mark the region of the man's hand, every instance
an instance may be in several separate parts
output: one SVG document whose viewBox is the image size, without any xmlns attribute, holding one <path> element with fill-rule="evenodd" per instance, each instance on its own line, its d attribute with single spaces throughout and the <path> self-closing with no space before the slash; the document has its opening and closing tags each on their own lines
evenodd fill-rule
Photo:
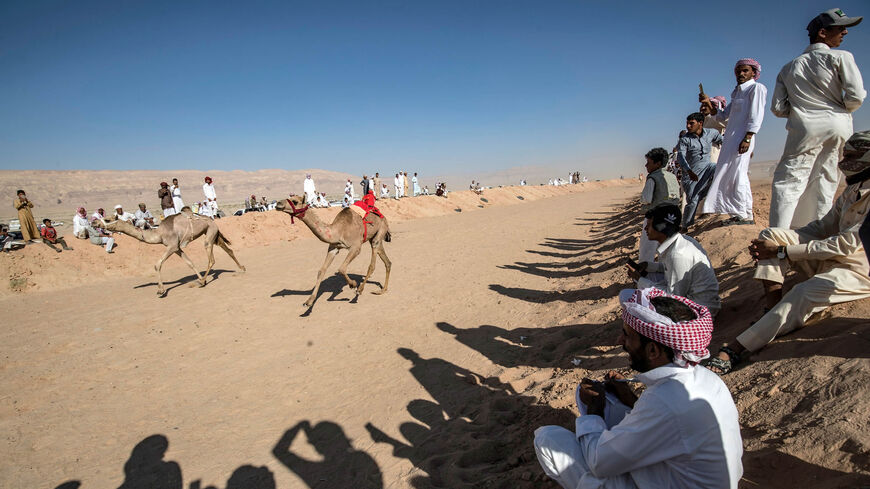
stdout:
<svg viewBox="0 0 870 489">
<path fill-rule="evenodd" d="M 699 178 L 692 170 L 688 170 L 688 174 L 689 178 L 693 181 L 698 181 L 699 179 Z"/>
<path fill-rule="evenodd" d="M 757 239 L 752 241 L 752 243 L 749 247 L 750 254 L 754 260 L 762 260 L 776 258 L 778 246 L 774 242 L 766 240 Z"/>
<path fill-rule="evenodd" d="M 614 380 L 626 378 L 623 375 L 615 371 L 609 371 L 605 376 L 605 386 L 606 390 L 614 393 L 621 402 L 631 408 L 633 407 L 638 398 L 626 382 L 618 382 Z"/>
<path fill-rule="evenodd" d="M 581 402 L 587 406 L 587 415 L 604 416 L 605 398 L 605 388 L 603 383 L 584 378 L 581 383 L 579 396 Z"/>
<path fill-rule="evenodd" d="M 741 142 L 738 149 L 739 154 L 743 154 L 745 153 L 749 150 L 750 144 L 750 143 L 745 140 L 741 140 Z"/>
<path fill-rule="evenodd" d="M 711 115 L 715 115 L 718 111 L 712 103 L 707 95 L 703 93 L 699 93 L 699 101 L 702 106 L 706 106 L 708 110 Z"/>
<path fill-rule="evenodd" d="M 638 264 L 637 270 L 630 265 L 626 264 L 626 271 L 628 275 L 632 280 L 637 281 L 642 277 L 641 272 L 647 269 L 647 262 L 642 262 Z"/>
</svg>

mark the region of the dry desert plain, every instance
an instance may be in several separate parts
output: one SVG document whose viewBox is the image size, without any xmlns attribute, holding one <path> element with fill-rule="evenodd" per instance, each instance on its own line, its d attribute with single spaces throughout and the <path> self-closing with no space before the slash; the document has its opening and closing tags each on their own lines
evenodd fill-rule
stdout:
<svg viewBox="0 0 870 489">
<path fill-rule="evenodd" d="M 73 239 L 74 251 L 57 254 L 39 244 L 0 258 L 5 281 L 0 296 L 3 314 L 0 404 L 0 488 L 228 487 L 241 488 L 513 488 L 554 487 L 538 467 L 531 444 L 533 429 L 543 424 L 573 425 L 572 389 L 583 376 L 600 377 L 609 369 L 627 369 L 627 357 L 615 343 L 620 325 L 616 293 L 630 285 L 621 264 L 634 249 L 641 223 L 635 200 L 641 184 L 627 180 L 561 187 L 510 187 L 488 190 L 481 196 L 456 191 L 447 199 L 424 197 L 379 203 L 394 233 L 386 249 L 394 265 L 388 294 L 371 295 L 385 275 L 380 263 L 367 292 L 356 300 L 341 278 L 329 275 L 312 310 L 302 308 L 327 248 L 302 225 L 277 212 L 257 213 L 218 221 L 248 272 L 240 273 L 218 249 L 216 271 L 205 288 L 194 287 L 190 270 L 175 257 L 163 268 L 169 294 L 158 300 L 152 267 L 162 250 L 121 236 L 115 255 Z M 864 301 L 833 307 L 807 327 L 774 342 L 726 379 L 740 411 L 745 450 L 742 488 L 793 487 L 832 488 L 870 485 L 870 359 L 870 302 Z M 744 248 L 765 223 L 769 192 L 766 184 L 755 185 L 757 226 L 716 227 L 711 219 L 701 220 L 696 235 L 707 250 L 719 275 L 724 307 L 716 321 L 714 345 L 737 333 L 762 313 L 760 287 L 751 280 L 752 263 Z M 368 262 L 366 250 L 349 268 L 353 276 L 362 275 Z M 206 262 L 200 243 L 187 247 L 199 268 Z M 328 219 L 337 210 L 314 210 Z"/>
</svg>

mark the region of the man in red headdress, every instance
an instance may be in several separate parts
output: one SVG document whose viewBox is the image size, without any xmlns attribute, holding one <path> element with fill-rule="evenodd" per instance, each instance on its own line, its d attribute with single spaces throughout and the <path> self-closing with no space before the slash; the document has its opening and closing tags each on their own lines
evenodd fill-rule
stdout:
<svg viewBox="0 0 870 489">
<path fill-rule="evenodd" d="M 545 426 L 536 430 L 534 443 L 538 459 L 545 472 L 567 489 L 706 488 L 736 489 L 742 474 L 742 447 L 737 410 L 727 386 L 713 373 L 697 364 L 709 355 L 708 347 L 713 327 L 712 318 L 707 308 L 682 297 L 669 295 L 657 289 L 623 290 L 620 294 L 623 324 L 619 342 L 629 355 L 631 367 L 641 373 L 634 379 L 625 379 L 616 372 L 608 373 L 606 382 L 586 380 L 578 387 L 576 397 L 581 416 L 576 420 L 574 432 L 558 426 Z M 624 384 L 628 380 L 644 383 L 647 389 L 638 397 Z"/>
<path fill-rule="evenodd" d="M 218 214 L 219 209 L 218 207 L 216 193 L 214 186 L 213 186 L 211 177 L 205 176 L 203 187 L 203 192 L 206 199 L 206 207 L 208 210 L 207 214 L 214 218 L 215 217 L 219 217 Z"/>
</svg>

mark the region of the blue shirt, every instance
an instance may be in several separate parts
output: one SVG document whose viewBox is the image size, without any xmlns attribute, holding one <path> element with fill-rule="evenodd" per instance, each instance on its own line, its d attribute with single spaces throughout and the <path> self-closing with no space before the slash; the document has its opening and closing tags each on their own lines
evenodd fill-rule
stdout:
<svg viewBox="0 0 870 489">
<path fill-rule="evenodd" d="M 699 164 L 705 162 L 710 163 L 710 158 L 711 146 L 715 143 L 721 145 L 723 140 L 719 131 L 712 129 L 704 128 L 700 137 L 693 133 L 688 133 L 679 139 L 678 147 L 677 162 L 684 170 L 699 169 Z"/>
</svg>

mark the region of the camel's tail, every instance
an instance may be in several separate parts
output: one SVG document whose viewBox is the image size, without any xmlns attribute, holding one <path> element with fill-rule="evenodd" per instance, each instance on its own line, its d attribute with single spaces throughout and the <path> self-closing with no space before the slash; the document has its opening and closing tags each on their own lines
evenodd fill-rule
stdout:
<svg viewBox="0 0 870 489">
<path fill-rule="evenodd" d="M 219 230 L 218 232 L 216 242 L 219 246 L 224 245 L 231 245 L 231 243 Z"/>
</svg>

